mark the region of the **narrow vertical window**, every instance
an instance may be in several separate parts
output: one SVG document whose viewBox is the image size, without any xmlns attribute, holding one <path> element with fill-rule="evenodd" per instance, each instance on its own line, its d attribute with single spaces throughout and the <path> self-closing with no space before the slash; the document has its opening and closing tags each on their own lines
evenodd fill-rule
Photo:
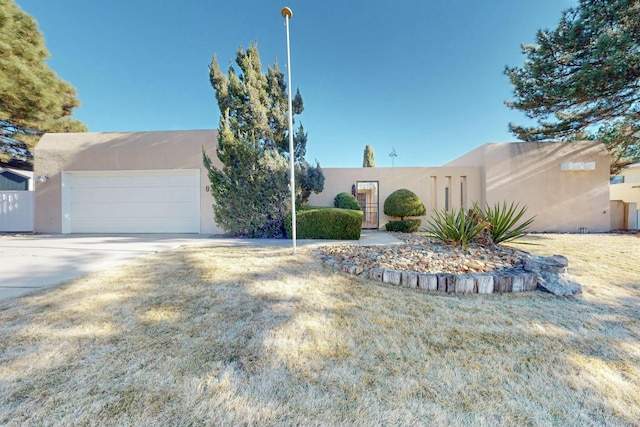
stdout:
<svg viewBox="0 0 640 427">
<path fill-rule="evenodd" d="M 449 187 L 445 187 L 445 210 L 449 211 Z"/>
<path fill-rule="evenodd" d="M 445 210 L 449 210 L 451 206 L 451 176 L 446 176 L 445 199 Z"/>
<path fill-rule="evenodd" d="M 431 188 L 430 189 L 430 209 L 433 211 L 437 210 L 437 177 L 435 176 L 431 176 L 430 179 Z"/>
<path fill-rule="evenodd" d="M 467 209 L 467 177 L 465 176 L 461 176 L 460 179 L 460 205 L 463 209 Z"/>
</svg>

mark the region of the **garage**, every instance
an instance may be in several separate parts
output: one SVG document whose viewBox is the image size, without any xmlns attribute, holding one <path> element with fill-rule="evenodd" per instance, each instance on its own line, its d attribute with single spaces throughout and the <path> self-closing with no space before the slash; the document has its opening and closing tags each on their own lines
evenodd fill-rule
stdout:
<svg viewBox="0 0 640 427">
<path fill-rule="evenodd" d="M 62 233 L 200 233 L 200 169 L 171 169 L 169 170 L 151 170 L 83 171 L 62 171 Z"/>
</svg>

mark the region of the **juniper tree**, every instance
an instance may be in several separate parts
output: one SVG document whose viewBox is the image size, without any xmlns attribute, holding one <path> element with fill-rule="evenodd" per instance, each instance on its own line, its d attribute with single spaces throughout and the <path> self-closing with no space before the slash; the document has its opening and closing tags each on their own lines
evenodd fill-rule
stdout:
<svg viewBox="0 0 640 427">
<path fill-rule="evenodd" d="M 375 167 L 375 163 L 374 152 L 373 148 L 369 145 L 366 145 L 364 150 L 363 159 L 363 167 Z"/>
<path fill-rule="evenodd" d="M 602 135 L 607 134 L 612 138 L 603 140 L 612 154 L 612 173 L 629 164 L 639 160 L 640 136 L 640 0 L 580 0 L 578 6 L 565 10 L 557 27 L 553 30 L 538 30 L 535 44 L 521 46 L 526 59 L 523 67 L 506 67 L 505 72 L 514 87 L 514 100 L 505 102 L 509 107 L 525 112 L 527 117 L 537 121 L 537 125 L 531 127 L 509 124 L 510 130 L 521 139 L 526 141 L 571 140 L 593 133 Z M 607 131 L 616 128 L 615 135 Z"/>
<path fill-rule="evenodd" d="M 221 114 L 217 155 L 223 166 L 218 170 L 205 153 L 204 160 L 212 186 L 212 193 L 215 199 L 214 210 L 215 219 L 229 234 L 253 237 L 280 237 L 284 235 L 284 220 L 291 209 L 288 170 L 289 157 L 288 104 L 287 87 L 277 62 L 267 68 L 266 75 L 262 70 L 258 49 L 253 43 L 245 51 L 242 47 L 237 50 L 235 62 L 240 70 L 240 74 L 230 65 L 227 75 L 221 72 L 215 54 L 209 68 L 209 76 Z M 296 176 L 296 204 L 305 205 L 311 193 L 323 191 L 324 177 L 319 164 L 309 165 L 305 160 L 307 136 L 301 123 L 294 133 L 294 156 Z M 292 114 L 298 116 L 304 109 L 302 98 L 298 90 L 292 102 Z"/>
<path fill-rule="evenodd" d="M 17 6 L 13 0 L 0 0 L 0 163 L 21 163 L 31 166 L 33 159 L 33 149 L 43 132 L 70 132 L 86 131 L 86 127 L 80 122 L 71 119 L 73 109 L 79 105 L 75 89 L 68 83 L 62 80 L 47 65 L 46 60 L 50 55 L 45 46 L 44 39 L 35 20 Z"/>
</svg>

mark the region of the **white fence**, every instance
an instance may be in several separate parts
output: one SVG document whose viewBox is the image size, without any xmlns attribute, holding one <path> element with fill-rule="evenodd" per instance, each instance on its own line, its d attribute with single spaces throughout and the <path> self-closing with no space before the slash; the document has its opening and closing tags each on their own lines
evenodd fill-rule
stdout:
<svg viewBox="0 0 640 427">
<path fill-rule="evenodd" d="M 34 228 L 34 191 L 0 191 L 0 232 L 32 232 Z"/>
</svg>

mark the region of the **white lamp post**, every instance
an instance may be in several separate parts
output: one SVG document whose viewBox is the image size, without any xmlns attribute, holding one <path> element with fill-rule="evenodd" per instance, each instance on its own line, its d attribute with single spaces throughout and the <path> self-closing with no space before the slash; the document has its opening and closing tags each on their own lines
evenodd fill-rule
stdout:
<svg viewBox="0 0 640 427">
<path fill-rule="evenodd" d="M 292 10 L 285 6 L 281 11 L 282 18 L 285 18 L 287 43 L 288 85 L 288 114 L 289 136 L 290 173 L 291 206 L 292 210 L 291 218 L 292 220 L 292 236 L 293 254 L 296 255 L 296 218 L 295 195 L 295 174 L 294 163 L 295 159 L 293 135 L 292 102 L 291 90 L 292 92 L 291 75 L 290 46 L 289 35 L 289 20 L 292 16 Z"/>
</svg>

